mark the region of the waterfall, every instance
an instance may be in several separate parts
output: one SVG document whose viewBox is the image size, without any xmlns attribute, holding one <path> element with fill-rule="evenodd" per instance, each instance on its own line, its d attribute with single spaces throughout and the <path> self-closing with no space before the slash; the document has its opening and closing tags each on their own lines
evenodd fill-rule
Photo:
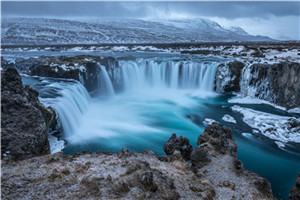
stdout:
<svg viewBox="0 0 300 200">
<path fill-rule="evenodd" d="M 41 98 L 42 102 L 51 106 L 57 111 L 65 136 L 69 136 L 73 134 L 78 128 L 81 123 L 83 115 L 87 110 L 89 106 L 90 97 L 87 91 L 82 84 L 76 81 L 72 84 L 68 83 L 68 84 L 62 82 L 49 85 L 49 88 L 59 88 L 58 97 L 54 98 Z"/>
<path fill-rule="evenodd" d="M 113 86 L 110 78 L 108 74 L 105 66 L 101 65 L 99 65 L 100 71 L 98 79 L 99 85 L 99 90 L 101 95 L 104 96 L 113 96 L 115 94 Z"/>
<path fill-rule="evenodd" d="M 164 61 L 140 59 L 136 61 L 125 61 L 123 60 L 119 61 L 120 70 L 115 70 L 115 75 L 116 79 L 112 81 L 114 81 L 122 86 L 124 91 L 135 90 L 143 90 L 149 88 L 160 88 L 183 89 L 196 89 L 204 91 L 213 91 L 215 74 L 217 67 L 217 62 L 205 62 L 183 61 L 171 61 L 173 60 Z"/>
</svg>

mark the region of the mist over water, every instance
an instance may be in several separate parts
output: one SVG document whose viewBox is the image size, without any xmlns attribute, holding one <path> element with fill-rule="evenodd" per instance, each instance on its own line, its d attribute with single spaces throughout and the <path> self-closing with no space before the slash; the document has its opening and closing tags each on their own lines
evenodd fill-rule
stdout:
<svg viewBox="0 0 300 200">
<path fill-rule="evenodd" d="M 80 144 L 98 141 L 102 146 L 102 139 L 118 138 L 118 147 L 112 151 L 118 151 L 121 145 L 127 146 L 132 144 L 133 141 L 129 144 L 124 143 L 124 140 L 119 138 L 130 136 L 138 138 L 147 135 L 151 135 L 151 137 L 169 137 L 170 133 L 177 132 L 182 132 L 188 134 L 198 134 L 202 130 L 187 117 L 193 108 L 200 105 L 198 99 L 216 96 L 217 94 L 213 92 L 214 76 L 216 69 L 217 63 L 213 62 L 197 63 L 189 61 L 173 61 L 147 60 L 141 59 L 137 61 L 119 61 L 119 68 L 114 69 L 114 71 L 106 70 L 105 66 L 100 66 L 99 83 L 100 96 L 94 97 L 88 108 L 82 116 L 80 122 L 76 123 L 76 129 L 66 129 L 63 127 L 66 140 L 71 144 Z M 117 93 L 112 85 L 119 85 L 120 87 Z M 68 118 L 62 119 L 63 124 L 68 124 Z M 63 114 L 64 108 L 59 108 Z M 163 153 L 160 149 L 157 153 Z"/>
</svg>

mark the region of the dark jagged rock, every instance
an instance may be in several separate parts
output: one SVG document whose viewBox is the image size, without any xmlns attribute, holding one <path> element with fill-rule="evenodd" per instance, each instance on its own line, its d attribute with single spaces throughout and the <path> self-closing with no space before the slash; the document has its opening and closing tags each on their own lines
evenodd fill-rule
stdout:
<svg viewBox="0 0 300 200">
<path fill-rule="evenodd" d="M 237 149 L 237 145 L 233 139 L 233 135 L 232 131 L 228 128 L 226 128 L 222 127 L 215 122 L 208 126 L 206 127 L 204 132 L 198 137 L 197 144 L 199 146 L 203 146 L 203 148 L 208 149 L 213 146 L 213 150 L 217 152 L 215 153 L 228 154 L 232 154 L 236 153 Z"/>
<path fill-rule="evenodd" d="M 297 178 L 296 181 L 295 185 L 293 188 L 292 187 L 290 191 L 289 198 L 287 199 L 292 200 L 300 200 L 300 173 L 299 173 Z"/>
<path fill-rule="evenodd" d="M 210 155 L 206 150 L 200 147 L 197 147 L 196 149 L 195 147 L 191 154 L 191 160 L 193 167 L 197 168 L 201 168 L 202 167 L 210 162 L 211 162 Z"/>
<path fill-rule="evenodd" d="M 254 96 L 261 99 L 267 100 L 271 102 L 285 107 L 289 109 L 300 106 L 300 63 L 294 63 L 284 62 L 286 63 L 272 64 L 274 65 L 259 64 L 255 64 L 251 66 L 251 79 L 249 85 L 256 88 Z M 247 91 L 240 91 L 243 93 L 247 93 Z"/>
<path fill-rule="evenodd" d="M 81 82 L 85 86 L 88 91 L 93 91 L 99 87 L 99 74 L 101 71 L 99 64 L 104 66 L 111 71 L 112 76 L 114 75 L 113 71 L 118 65 L 117 60 L 112 57 L 106 57 L 88 56 L 84 56 L 66 57 L 65 56 L 57 57 L 53 57 L 45 59 L 40 62 L 33 65 L 30 74 L 39 76 L 48 77 L 60 78 L 73 79 Z"/>
<path fill-rule="evenodd" d="M 240 82 L 242 70 L 245 65 L 244 63 L 237 61 L 233 61 L 235 62 L 231 62 L 224 64 L 220 64 L 217 69 L 215 77 L 215 90 L 222 93 L 227 92 L 239 92 L 240 90 Z"/>
<path fill-rule="evenodd" d="M 16 160 L 23 159 L 38 155 L 49 153 L 49 145 L 47 135 L 48 129 L 55 125 L 55 113 L 53 110 L 47 109 L 38 101 L 38 92 L 27 86 L 23 87 L 21 78 L 16 69 L 12 68 L 8 68 L 7 70 L 1 72 L 2 79 L 1 82 L 1 112 L 2 110 L 1 123 L 2 128 L 1 135 L 1 150 L 2 158 L 9 160 L 11 159 Z"/>
<path fill-rule="evenodd" d="M 176 134 L 172 134 L 172 135 L 168 141 L 165 144 L 163 148 L 166 154 L 168 155 L 172 155 L 176 149 L 177 150 L 180 151 L 183 159 L 188 160 L 190 160 L 190 156 L 192 151 L 193 151 L 193 148 L 190 144 L 188 139 L 181 136 L 179 137 L 176 136 Z"/>
</svg>

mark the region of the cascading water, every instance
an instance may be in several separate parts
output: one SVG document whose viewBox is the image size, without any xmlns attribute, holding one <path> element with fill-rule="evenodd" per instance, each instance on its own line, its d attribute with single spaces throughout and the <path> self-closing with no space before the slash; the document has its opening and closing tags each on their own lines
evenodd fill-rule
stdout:
<svg viewBox="0 0 300 200">
<path fill-rule="evenodd" d="M 189 61 L 165 61 L 147 60 L 142 59 L 135 61 L 120 61 L 119 63 L 120 69 L 115 72 L 117 76 L 115 77 L 120 77 L 121 80 L 112 80 L 120 83 L 123 87 L 124 91 L 131 90 L 138 90 L 140 89 L 145 90 L 145 88 L 159 88 L 182 89 L 196 89 L 204 91 L 212 91 L 214 82 L 214 75 L 216 71 L 216 63 L 214 62 L 201 63 Z"/>
<path fill-rule="evenodd" d="M 113 86 L 110 78 L 108 74 L 105 66 L 99 64 L 100 71 L 99 74 L 98 78 L 99 86 L 99 91 L 102 97 L 103 96 L 113 96 L 115 94 Z"/>
<path fill-rule="evenodd" d="M 60 82 L 61 83 L 53 83 L 47 86 L 50 88 L 59 88 L 58 97 L 54 98 L 41 98 L 42 102 L 51 106 L 57 111 L 63 130 L 65 136 L 68 137 L 73 134 L 80 125 L 82 121 L 83 115 L 88 109 L 90 101 L 90 97 L 87 91 L 81 83 L 77 82 L 73 82 L 73 84 Z"/>
<path fill-rule="evenodd" d="M 190 60 L 184 61 L 179 61 L 172 59 L 162 60 L 151 58 L 153 59 L 124 60 L 120 60 L 117 67 L 107 67 L 100 65 L 99 84 L 100 96 L 108 97 L 115 96 L 107 101 L 95 99 L 91 105 L 89 110 L 85 115 L 79 128 L 77 122 L 73 123 L 76 128 L 67 128 L 74 133 L 66 138 L 70 144 L 94 143 L 94 146 L 100 146 L 113 145 L 113 143 L 103 144 L 103 141 L 107 138 L 113 138 L 123 137 L 123 133 L 127 138 L 134 137 L 138 138 L 140 134 L 149 135 L 161 137 L 161 134 L 172 132 L 177 130 L 176 126 L 181 123 L 183 127 L 188 126 L 183 131 L 192 133 L 200 131 L 198 126 L 185 119 L 185 109 L 189 109 L 198 105 L 197 100 L 191 97 L 194 95 L 200 98 L 205 98 L 213 92 L 214 79 L 217 66 L 217 62 L 195 62 Z M 158 120 L 161 114 L 168 116 L 163 120 Z M 120 138 L 118 143 L 127 141 Z M 157 113 L 152 112 L 157 109 Z"/>
</svg>

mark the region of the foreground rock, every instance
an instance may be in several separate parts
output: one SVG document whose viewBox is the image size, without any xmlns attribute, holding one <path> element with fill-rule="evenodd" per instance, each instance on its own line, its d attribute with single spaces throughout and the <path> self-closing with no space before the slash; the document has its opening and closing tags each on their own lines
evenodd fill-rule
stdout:
<svg viewBox="0 0 300 200">
<path fill-rule="evenodd" d="M 150 151 L 139 153 L 131 153 L 125 147 L 119 154 L 95 153 L 82 153 L 72 157 L 59 153 L 38 157 L 16 162 L 2 163 L 2 199 L 21 199 L 26 198 L 33 199 L 37 198 L 48 199 L 207 199 L 272 199 L 270 184 L 264 179 L 253 173 L 243 169 L 242 164 L 236 157 L 237 147 L 230 130 L 213 123 L 205 129 L 204 133 L 198 138 L 198 147 L 193 149 L 190 156 L 191 160 L 184 160 L 181 155 L 180 150 L 175 149 L 172 155 L 166 156 L 156 156 Z M 177 141 L 186 141 L 173 135 L 168 145 Z M 188 142 L 181 143 L 189 147 Z"/>
<path fill-rule="evenodd" d="M 38 101 L 38 92 L 27 86 L 23 87 L 21 78 L 16 69 L 10 68 L 1 73 L 2 78 L 1 83 L 1 128 L 2 126 L 1 135 L 1 149 L 2 159 L 7 160 L 11 159 L 16 160 L 23 159 L 38 155 L 49 153 L 48 133 L 48 129 L 52 126 L 54 126 L 55 120 L 55 112 L 47 109 Z"/>
<path fill-rule="evenodd" d="M 291 189 L 289 196 L 289 200 L 300 200 L 300 174 L 299 172 L 297 179 L 296 178 L 296 183 L 294 187 L 292 188 Z"/>
</svg>

